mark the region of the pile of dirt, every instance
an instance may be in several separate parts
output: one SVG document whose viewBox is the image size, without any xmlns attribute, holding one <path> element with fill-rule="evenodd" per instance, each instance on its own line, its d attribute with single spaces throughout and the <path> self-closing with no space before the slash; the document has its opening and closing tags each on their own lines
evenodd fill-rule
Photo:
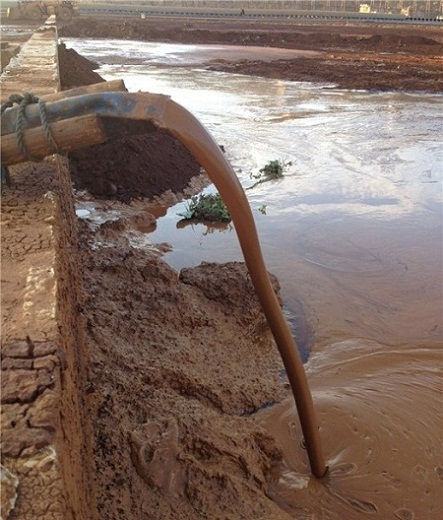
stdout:
<svg viewBox="0 0 443 520">
<path fill-rule="evenodd" d="M 162 131 L 157 131 L 150 133 L 126 137 L 111 141 L 104 144 L 77 151 L 70 154 L 71 175 L 75 186 L 80 189 L 85 189 L 91 194 L 98 198 L 119 200 L 127 203 L 134 199 L 158 196 L 169 190 L 175 193 L 182 193 L 187 187 L 193 177 L 201 174 L 200 166 L 189 152 L 179 141 Z"/>
<path fill-rule="evenodd" d="M 75 188 L 84 189 L 97 198 L 117 200 L 127 203 L 139 198 L 152 198 L 170 190 L 175 193 L 182 193 L 187 187 L 192 179 L 202 173 L 200 166 L 189 152 L 179 141 L 163 131 L 152 131 L 137 135 L 123 137 L 106 143 L 73 152 L 69 155 L 71 175 Z M 73 49 L 68 49 L 62 42 L 59 46 L 59 67 L 62 86 L 62 90 L 106 81 L 94 71 L 99 66 L 80 55 Z M 120 126 L 125 126 L 123 121 Z"/>
<path fill-rule="evenodd" d="M 2 42 L 0 50 L 0 57 L 1 69 L 2 73 L 13 57 L 17 55 L 19 51 L 20 47 L 14 44 L 10 45 L 9 42 Z"/>
<path fill-rule="evenodd" d="M 243 61 L 239 63 L 219 63 L 208 66 L 209 70 L 261 76 L 276 79 L 307 82 L 316 82 L 332 84 L 339 88 L 374 91 L 420 91 L 432 93 L 438 93 L 443 92 L 443 77 L 441 68 L 437 59 L 430 59 L 424 60 L 421 56 L 415 57 L 399 53 L 394 55 L 384 55 L 380 58 L 371 54 L 334 53 L 320 59 L 316 57 L 301 57 L 295 60 L 279 60 L 271 62 L 259 61 Z"/>
<path fill-rule="evenodd" d="M 62 89 L 66 90 L 77 87 L 106 81 L 97 73 L 93 71 L 99 67 L 99 65 L 78 54 L 74 49 L 68 49 L 64 43 L 58 44 L 59 72 L 62 79 Z"/>
</svg>

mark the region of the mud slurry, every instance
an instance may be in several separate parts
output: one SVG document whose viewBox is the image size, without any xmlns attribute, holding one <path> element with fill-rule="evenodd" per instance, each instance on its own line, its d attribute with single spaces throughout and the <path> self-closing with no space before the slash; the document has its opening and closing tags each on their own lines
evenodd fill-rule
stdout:
<svg viewBox="0 0 443 520">
<path fill-rule="evenodd" d="M 286 518 L 278 506 L 266 497 L 267 474 L 274 462 L 281 460 L 281 452 L 271 437 L 248 416 L 263 406 L 282 399 L 288 392 L 279 376 L 282 367 L 243 264 L 206 265 L 176 273 L 156 254 L 120 248 L 81 251 L 87 297 L 84 309 L 87 320 L 90 366 L 88 397 L 89 411 L 95 433 L 94 464 L 99 517 L 107 518 L 143 518 L 153 513 L 159 518 Z"/>
<path fill-rule="evenodd" d="M 300 512 L 300 518 L 311 518 L 316 514 L 323 514 L 328 518 L 348 518 L 352 519 L 375 518 L 416 519 L 423 518 L 438 519 L 443 505 L 441 497 L 441 440 L 439 432 L 442 421 L 442 408 L 439 399 L 439 376 L 436 368 L 442 348 L 432 345 L 422 345 L 391 347 L 360 338 L 331 344 L 327 350 L 313 355 L 306 365 L 317 410 L 324 447 L 330 469 L 329 474 L 323 482 L 313 482 L 304 466 L 301 450 L 293 449 L 302 441 L 292 403 L 287 400 L 269 410 L 257 413 L 257 419 L 278 442 L 284 452 L 284 463 L 276 466 L 270 484 L 270 495 L 290 513 Z M 294 425 L 291 436 L 284 432 L 287 422 Z"/>
</svg>

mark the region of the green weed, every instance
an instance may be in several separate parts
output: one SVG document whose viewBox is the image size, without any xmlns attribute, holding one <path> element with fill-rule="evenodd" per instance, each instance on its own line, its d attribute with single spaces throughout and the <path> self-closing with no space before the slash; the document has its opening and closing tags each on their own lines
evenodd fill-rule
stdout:
<svg viewBox="0 0 443 520">
<path fill-rule="evenodd" d="M 259 170 L 259 174 L 251 174 L 251 178 L 256 179 L 256 182 L 251 186 L 246 189 L 251 189 L 260 184 L 266 182 L 282 178 L 287 167 L 292 165 L 292 162 L 288 161 L 288 162 L 277 160 L 272 160 Z"/>
<path fill-rule="evenodd" d="M 214 222 L 230 222 L 231 218 L 224 202 L 219 193 L 214 194 L 202 194 L 192 197 L 186 207 L 186 211 L 177 214 L 187 220 L 209 221 Z"/>
</svg>

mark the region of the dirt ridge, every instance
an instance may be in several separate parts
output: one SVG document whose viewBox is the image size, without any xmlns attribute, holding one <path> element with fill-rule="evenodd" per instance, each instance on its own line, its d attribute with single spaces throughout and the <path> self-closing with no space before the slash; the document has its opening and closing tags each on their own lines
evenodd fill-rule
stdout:
<svg viewBox="0 0 443 520">
<path fill-rule="evenodd" d="M 431 26 L 386 26 L 363 24 L 353 26 L 332 24 L 283 26 L 277 23 L 244 21 L 233 23 L 227 21 L 176 19 L 147 20 L 127 19 L 120 21 L 108 16 L 105 23 L 99 23 L 95 17 L 82 18 L 61 28 L 60 35 L 64 37 L 114 38 L 148 41 L 158 41 L 190 44 L 200 43 L 204 44 L 213 43 L 246 46 L 277 47 L 293 49 L 322 51 L 320 55 L 292 60 L 272 61 L 256 61 L 240 60 L 236 63 L 218 63 L 208 67 L 212 70 L 231 72 L 296 81 L 328 82 L 345 89 L 420 91 L 439 93 L 443 91 L 442 57 L 443 53 L 443 43 L 439 29 Z"/>
</svg>

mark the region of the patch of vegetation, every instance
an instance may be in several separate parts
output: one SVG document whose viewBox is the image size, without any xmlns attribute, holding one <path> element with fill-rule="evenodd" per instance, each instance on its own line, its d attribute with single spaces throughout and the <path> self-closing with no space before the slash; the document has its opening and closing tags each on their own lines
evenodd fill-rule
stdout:
<svg viewBox="0 0 443 520">
<path fill-rule="evenodd" d="M 214 222 L 230 222 L 231 218 L 224 202 L 219 193 L 213 194 L 202 194 L 192 197 L 185 210 L 187 211 L 177 214 L 187 220 L 209 221 Z"/>
<path fill-rule="evenodd" d="M 259 171 L 260 176 L 264 177 L 268 179 L 277 179 L 283 177 L 283 172 L 285 164 L 277 160 L 271 161 L 262 168 Z"/>
<path fill-rule="evenodd" d="M 251 186 L 246 189 L 251 189 L 259 184 L 273 180 L 275 180 L 284 177 L 284 172 L 287 168 L 287 167 L 292 165 L 292 162 L 288 161 L 288 162 L 277 160 L 272 160 L 259 170 L 259 174 L 251 174 L 251 178 L 258 180 Z"/>
<path fill-rule="evenodd" d="M 267 206 L 266 204 L 262 204 L 258 209 L 258 210 L 261 214 L 266 215 L 267 213 Z"/>
</svg>

